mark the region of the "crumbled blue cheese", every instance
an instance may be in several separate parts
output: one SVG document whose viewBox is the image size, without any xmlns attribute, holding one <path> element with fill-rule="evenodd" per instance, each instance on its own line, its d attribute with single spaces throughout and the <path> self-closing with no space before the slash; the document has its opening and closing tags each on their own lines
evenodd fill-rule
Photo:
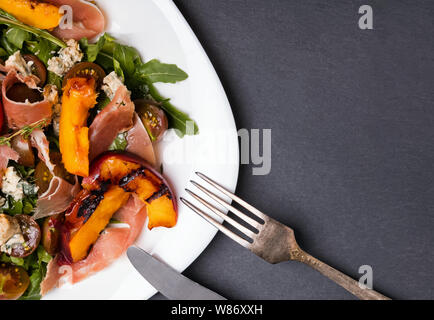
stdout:
<svg viewBox="0 0 434 320">
<path fill-rule="evenodd" d="M 57 86 L 49 84 L 44 87 L 43 94 L 46 99 L 54 104 L 57 104 L 59 99 L 58 98 L 58 91 Z"/>
<path fill-rule="evenodd" d="M 64 76 L 74 65 L 82 60 L 83 54 L 80 49 L 78 42 L 72 39 L 66 41 L 67 47 L 63 48 L 59 51 L 59 55 L 57 57 L 53 57 L 48 60 L 48 70 L 60 76 Z"/>
<path fill-rule="evenodd" d="M 9 216 L 5 214 L 0 214 L 0 246 L 2 246 L 6 243 L 16 234 L 17 234 L 21 233 L 21 229 L 16 218 Z"/>
<path fill-rule="evenodd" d="M 102 88 L 106 95 L 112 100 L 114 97 L 118 88 L 123 85 L 123 81 L 119 78 L 115 71 L 112 71 L 111 73 L 106 76 L 103 80 L 103 84 Z"/>
<path fill-rule="evenodd" d="M 33 61 L 26 62 L 19 51 L 17 51 L 9 57 L 5 63 L 6 68 L 7 67 L 11 67 L 17 70 L 17 72 L 23 75 L 24 76 L 28 76 L 32 75 L 32 72 L 31 67 L 33 63 Z"/>
<path fill-rule="evenodd" d="M 21 179 L 21 178 L 17 173 L 13 167 L 8 167 L 6 170 L 4 175 L 2 179 L 2 191 L 5 195 L 10 196 L 16 201 L 21 201 L 24 197 L 24 188 L 28 189 L 33 186 L 26 181 Z M 35 185 L 36 190 L 37 192 L 37 188 Z"/>
<path fill-rule="evenodd" d="M 9 256 L 12 252 L 12 250 L 14 247 L 23 245 L 25 242 L 25 240 L 22 233 L 21 232 L 13 235 L 7 242 L 0 246 L 0 252 L 3 252 L 8 254 Z"/>
<path fill-rule="evenodd" d="M 12 196 L 16 201 L 22 200 L 24 196 L 23 189 L 21 185 L 20 184 L 21 178 L 17 173 L 14 168 L 15 167 L 8 167 L 2 179 L 2 192 L 6 195 Z"/>
</svg>

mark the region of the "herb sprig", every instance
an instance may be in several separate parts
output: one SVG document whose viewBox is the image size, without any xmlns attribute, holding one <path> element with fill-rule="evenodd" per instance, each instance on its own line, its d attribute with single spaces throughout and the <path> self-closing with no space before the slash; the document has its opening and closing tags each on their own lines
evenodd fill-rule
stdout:
<svg viewBox="0 0 434 320">
<path fill-rule="evenodd" d="M 40 120 L 29 125 L 24 126 L 23 128 L 8 136 L 6 136 L 0 137 L 0 145 L 6 145 L 10 147 L 11 146 L 10 142 L 14 137 L 22 135 L 24 139 L 28 139 L 31 134 L 34 130 L 41 129 L 47 125 L 49 121 L 50 120 L 46 118 L 41 120 Z"/>
</svg>

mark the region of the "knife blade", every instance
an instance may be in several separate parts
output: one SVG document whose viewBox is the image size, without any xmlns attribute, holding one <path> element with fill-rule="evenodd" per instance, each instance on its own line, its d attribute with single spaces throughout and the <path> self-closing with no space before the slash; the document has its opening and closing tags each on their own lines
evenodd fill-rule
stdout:
<svg viewBox="0 0 434 320">
<path fill-rule="evenodd" d="M 174 300 L 226 300 L 225 298 L 189 279 L 167 265 L 159 261 L 143 250 L 134 246 L 127 249 L 127 255 L 131 263 L 136 269 L 152 286 L 169 299 Z"/>
</svg>

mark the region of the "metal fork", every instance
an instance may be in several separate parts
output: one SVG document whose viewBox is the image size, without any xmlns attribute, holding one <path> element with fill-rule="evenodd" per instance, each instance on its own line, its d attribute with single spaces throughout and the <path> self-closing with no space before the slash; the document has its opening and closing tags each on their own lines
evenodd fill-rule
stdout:
<svg viewBox="0 0 434 320">
<path fill-rule="evenodd" d="M 222 206 L 227 209 L 253 228 L 256 231 L 253 231 L 233 219 L 215 206 L 188 189 L 185 190 L 193 197 L 236 229 L 248 239 L 247 240 L 230 230 L 208 214 L 184 198 L 179 199 L 187 206 L 230 238 L 268 262 L 274 264 L 285 261 L 293 260 L 301 262 L 313 268 L 339 285 L 360 299 L 367 300 L 389 300 L 391 299 L 374 290 L 370 289 L 353 279 L 312 256 L 301 249 L 297 243 L 292 229 L 271 218 L 252 206 L 211 179 L 201 173 L 195 172 L 199 177 L 228 197 L 252 213 L 259 221 L 255 220 L 243 213 L 209 190 L 192 180 L 192 184 Z"/>
</svg>

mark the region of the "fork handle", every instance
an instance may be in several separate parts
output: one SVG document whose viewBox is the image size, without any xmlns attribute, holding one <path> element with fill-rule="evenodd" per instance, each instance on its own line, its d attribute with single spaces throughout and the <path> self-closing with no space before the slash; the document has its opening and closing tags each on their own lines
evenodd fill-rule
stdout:
<svg viewBox="0 0 434 320">
<path fill-rule="evenodd" d="M 367 288 L 362 288 L 359 286 L 359 282 L 319 260 L 307 253 L 300 249 L 296 249 L 292 254 L 294 260 L 301 262 L 309 266 L 318 271 L 322 274 L 336 283 L 360 299 L 365 300 L 391 300 L 391 299 L 374 290 Z"/>
</svg>

